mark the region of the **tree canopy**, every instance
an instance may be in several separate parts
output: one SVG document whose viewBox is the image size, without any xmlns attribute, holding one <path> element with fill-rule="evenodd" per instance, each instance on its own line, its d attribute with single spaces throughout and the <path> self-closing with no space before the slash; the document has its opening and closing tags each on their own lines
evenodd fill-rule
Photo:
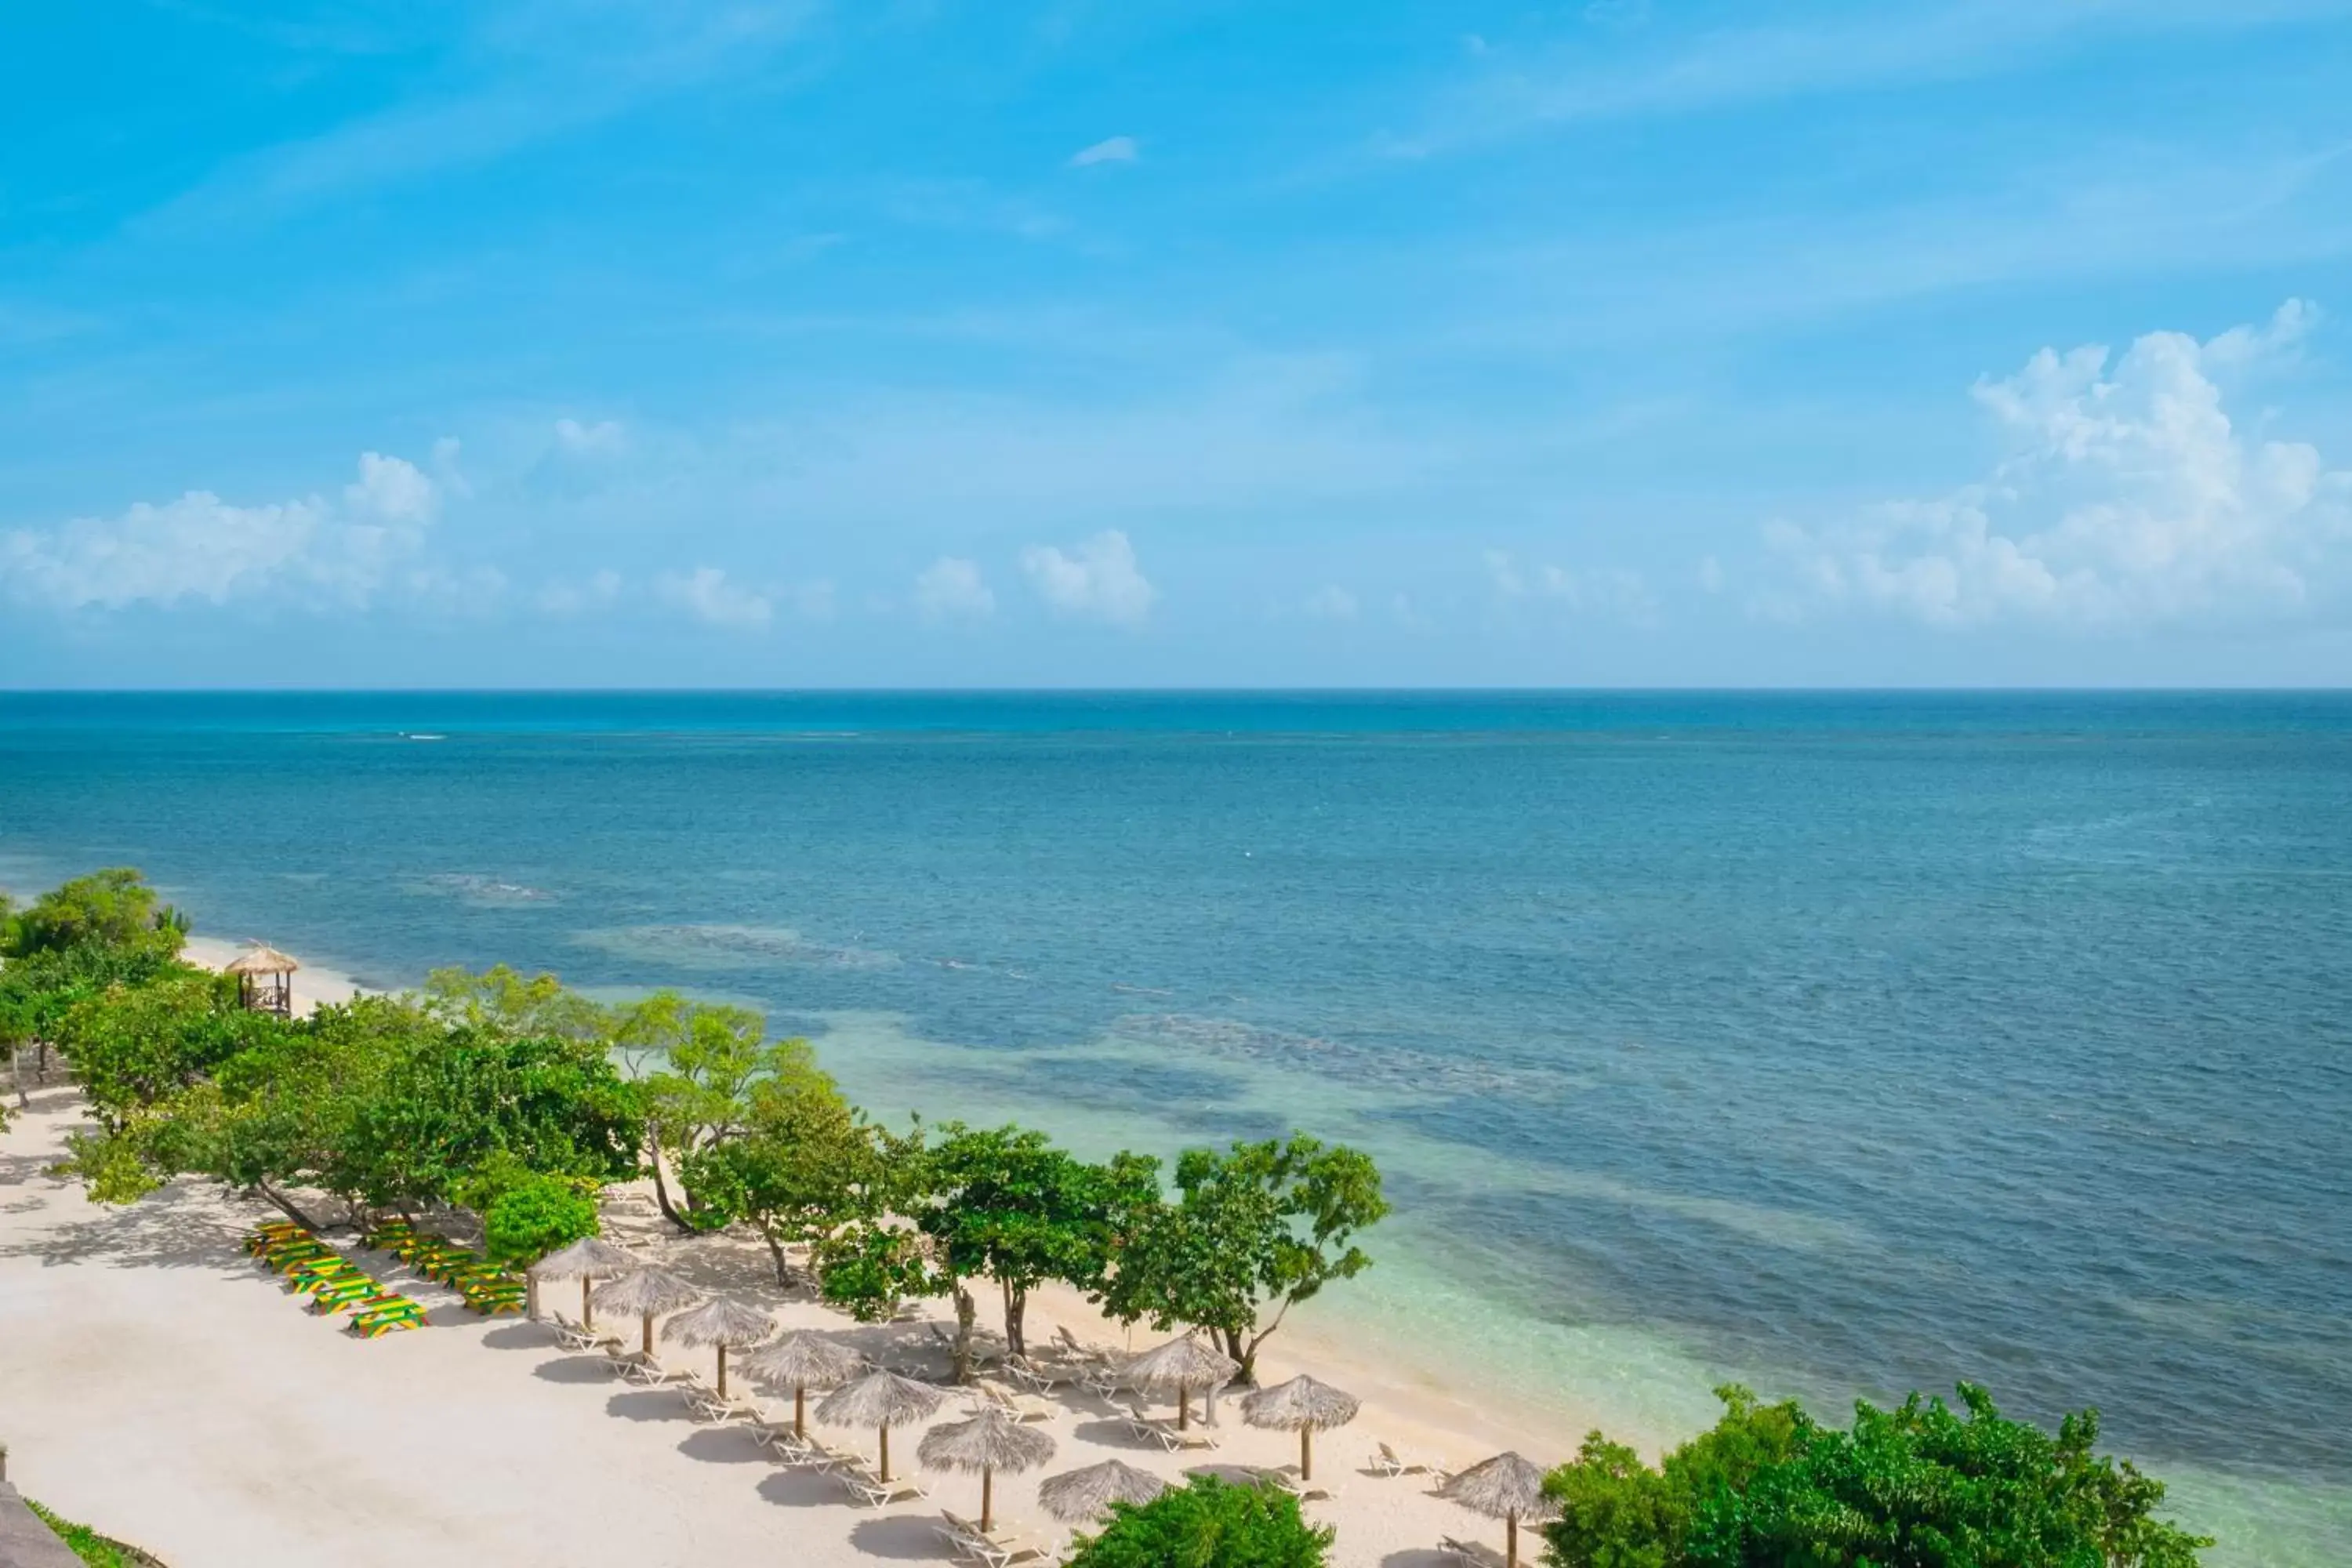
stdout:
<svg viewBox="0 0 2352 1568">
<path fill-rule="evenodd" d="M 1229 1483 L 1213 1475 L 1200 1475 L 1142 1505 L 1115 1503 L 1111 1522 L 1097 1535 L 1078 1537 L 1068 1568 L 1321 1568 L 1336 1533 L 1332 1528 L 1308 1526 L 1295 1498 L 1271 1488 Z"/>
<path fill-rule="evenodd" d="M 2066 1416 L 2057 1436 L 2001 1416 L 1985 1389 L 1960 1384 L 1962 1412 L 1916 1394 L 1892 1411 L 1860 1403 L 1850 1432 L 1818 1426 L 1793 1402 L 1766 1406 L 1736 1384 L 1717 1391 L 1727 1408 L 1717 1426 L 1675 1450 L 1655 1468 L 1597 1432 L 1546 1481 L 1560 1516 L 1547 1527 L 1549 1559 L 1558 1568 L 2194 1568 L 2205 1541 L 2154 1517 L 2165 1489 L 2127 1462 L 2095 1454 L 2099 1424 L 2095 1411 Z"/>
</svg>

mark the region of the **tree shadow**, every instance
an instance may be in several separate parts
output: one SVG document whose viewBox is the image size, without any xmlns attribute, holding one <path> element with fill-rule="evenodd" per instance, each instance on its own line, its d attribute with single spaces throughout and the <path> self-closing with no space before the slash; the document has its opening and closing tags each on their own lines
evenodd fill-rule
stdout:
<svg viewBox="0 0 2352 1568">
<path fill-rule="evenodd" d="M 934 1516 L 908 1514 L 868 1519 L 859 1522 L 850 1532 L 850 1543 L 863 1555 L 893 1560 L 946 1559 L 954 1555 L 938 1535 L 937 1521 Z"/>
<path fill-rule="evenodd" d="M 1262 1479 L 1261 1468 L 1229 1462 L 1212 1462 L 1187 1467 L 1182 1473 L 1189 1477 L 1211 1477 L 1231 1485 L 1257 1485 Z"/>
<path fill-rule="evenodd" d="M 803 1468 L 777 1469 L 760 1481 L 755 1489 L 764 1500 L 779 1506 L 795 1508 L 814 1508 L 845 1503 L 845 1496 L 837 1483 L 816 1470 Z"/>
<path fill-rule="evenodd" d="M 705 1426 L 683 1439 L 676 1447 L 683 1456 L 707 1463 L 726 1464 L 764 1464 L 768 1458 L 764 1451 L 742 1428 L 730 1426 L 716 1427 Z"/>
<path fill-rule="evenodd" d="M 1073 1440 L 1138 1451 L 1166 1452 L 1164 1446 L 1135 1432 L 1121 1420 L 1106 1418 L 1080 1423 L 1074 1426 L 1072 1434 Z"/>
<path fill-rule="evenodd" d="M 69 1221 L 0 1246 L 0 1257 L 37 1258 L 47 1267 L 104 1261 L 129 1267 L 210 1268 L 226 1274 L 257 1272 L 240 1255 L 237 1246 L 245 1231 L 238 1223 L 190 1202 L 187 1192 L 172 1185 L 132 1205 L 102 1210 L 90 1217 Z"/>
</svg>

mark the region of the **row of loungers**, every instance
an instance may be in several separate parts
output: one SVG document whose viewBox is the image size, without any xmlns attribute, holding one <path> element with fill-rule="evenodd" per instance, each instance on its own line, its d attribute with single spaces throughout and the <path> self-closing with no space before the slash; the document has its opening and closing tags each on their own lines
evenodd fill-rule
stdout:
<svg viewBox="0 0 2352 1568">
<path fill-rule="evenodd" d="M 425 1326 L 425 1310 L 413 1300 L 392 1291 L 302 1226 L 287 1220 L 258 1225 L 244 1240 L 247 1253 L 288 1279 L 292 1290 L 310 1296 L 312 1310 L 323 1315 L 349 1312 L 351 1331 L 363 1338 L 374 1338 L 389 1332 Z"/>
<path fill-rule="evenodd" d="M 524 1279 L 488 1262 L 486 1258 L 435 1233 L 416 1230 L 410 1222 L 395 1217 L 380 1222 L 363 1237 L 365 1246 L 393 1254 L 424 1277 L 454 1289 L 470 1310 L 487 1316 L 519 1313 L 526 1309 L 528 1287 Z"/>
</svg>

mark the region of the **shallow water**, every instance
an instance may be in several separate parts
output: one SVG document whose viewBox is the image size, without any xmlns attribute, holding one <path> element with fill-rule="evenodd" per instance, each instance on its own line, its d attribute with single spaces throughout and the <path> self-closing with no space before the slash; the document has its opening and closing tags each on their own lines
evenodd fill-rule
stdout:
<svg viewBox="0 0 2352 1568">
<path fill-rule="evenodd" d="M 1376 1152 L 1402 1211 L 1374 1237 L 1381 1265 L 1326 1307 L 1470 1380 L 1507 1381 L 1654 1441 L 1703 1423 L 1723 1376 L 1822 1403 L 1978 1379 L 2017 1414 L 2098 1405 L 2110 1440 L 2174 1479 L 2182 1510 L 2228 1533 L 2217 1563 L 2352 1563 L 2352 1181 L 2346 1160 L 2352 1071 L 2352 700 L 2336 697 L 1675 696 L 1612 697 L 0 697 L 0 879 L 21 891 L 100 863 L 141 864 L 215 936 L 263 936 L 376 983 L 407 984 L 434 963 L 508 959 L 602 988 L 678 985 L 756 1002 L 820 1038 L 829 1065 L 877 1108 L 1038 1121 L 1091 1151 L 1306 1128 Z"/>
</svg>

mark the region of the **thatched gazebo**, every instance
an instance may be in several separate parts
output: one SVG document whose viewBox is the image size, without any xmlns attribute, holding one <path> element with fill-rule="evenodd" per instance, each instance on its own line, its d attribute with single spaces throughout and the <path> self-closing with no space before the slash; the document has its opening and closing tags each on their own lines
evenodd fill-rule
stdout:
<svg viewBox="0 0 2352 1568">
<path fill-rule="evenodd" d="M 643 1267 L 641 1260 L 627 1250 L 593 1236 L 574 1242 L 538 1261 L 527 1272 L 532 1282 L 577 1279 L 582 1282 L 582 1328 L 593 1329 L 592 1283 L 596 1279 L 615 1278 Z"/>
<path fill-rule="evenodd" d="M 779 1387 L 790 1386 L 794 1395 L 794 1434 L 805 1436 L 805 1392 L 810 1389 L 826 1390 L 846 1382 L 866 1367 L 866 1357 L 851 1346 L 806 1330 L 790 1333 L 745 1358 L 740 1369 L 755 1380 Z"/>
<path fill-rule="evenodd" d="M 1017 1474 L 1041 1466 L 1052 1457 L 1056 1445 L 1046 1434 L 1028 1428 L 998 1408 L 986 1406 L 964 1421 L 942 1424 L 926 1432 L 918 1447 L 919 1459 L 926 1468 L 980 1473 L 982 1481 L 980 1526 L 983 1533 L 992 1526 L 992 1476 L 999 1469 Z"/>
<path fill-rule="evenodd" d="M 641 1316 L 643 1326 L 642 1353 L 650 1358 L 654 1352 L 654 1317 L 680 1310 L 699 1302 L 702 1294 L 689 1282 L 676 1274 L 652 1268 L 641 1268 L 595 1289 L 591 1300 L 607 1310 Z"/>
<path fill-rule="evenodd" d="M 1343 1426 L 1354 1420 L 1360 1407 L 1357 1398 L 1303 1374 L 1280 1384 L 1253 1391 L 1241 1398 L 1241 1410 L 1245 1424 L 1276 1430 L 1296 1430 L 1300 1436 L 1300 1480 L 1311 1480 L 1312 1438 L 1314 1432 Z"/>
<path fill-rule="evenodd" d="M 1082 1524 L 1099 1521 L 1115 1503 L 1147 1504 L 1165 1489 L 1167 1483 L 1160 1478 L 1114 1458 L 1046 1479 L 1039 1487 L 1040 1504 L 1050 1515 L 1066 1523 Z"/>
<path fill-rule="evenodd" d="M 716 1297 L 700 1306 L 673 1317 L 663 1327 L 662 1337 L 689 1347 L 716 1347 L 716 1393 L 722 1401 L 727 1395 L 728 1350 L 744 1348 L 760 1343 L 774 1331 L 775 1322 L 772 1315 L 727 1297 Z"/>
<path fill-rule="evenodd" d="M 817 1419 L 833 1425 L 875 1428 L 878 1431 L 879 1453 L 878 1479 L 887 1482 L 889 1479 L 889 1428 L 923 1419 L 936 1411 L 944 1397 L 939 1388 L 883 1370 L 877 1370 L 834 1390 L 816 1408 Z"/>
<path fill-rule="evenodd" d="M 1189 1426 L 1189 1398 L 1193 1390 L 1208 1391 L 1222 1387 L 1239 1373 L 1239 1363 L 1187 1334 L 1129 1360 L 1116 1371 L 1118 1380 L 1143 1391 L 1172 1394 L 1179 1403 L 1179 1430 Z"/>
<path fill-rule="evenodd" d="M 224 967 L 224 973 L 238 978 L 240 1003 L 245 1008 L 290 1018 L 292 1012 L 291 976 L 300 966 L 296 959 L 259 941 L 249 943 L 247 951 Z"/>
<path fill-rule="evenodd" d="M 1505 1520 L 1507 1526 L 1506 1568 L 1517 1568 L 1518 1522 L 1548 1518 L 1555 1510 L 1543 1489 L 1545 1471 L 1515 1452 L 1505 1452 L 1463 1471 L 1441 1487 L 1435 1494 L 1487 1517 Z"/>
</svg>

